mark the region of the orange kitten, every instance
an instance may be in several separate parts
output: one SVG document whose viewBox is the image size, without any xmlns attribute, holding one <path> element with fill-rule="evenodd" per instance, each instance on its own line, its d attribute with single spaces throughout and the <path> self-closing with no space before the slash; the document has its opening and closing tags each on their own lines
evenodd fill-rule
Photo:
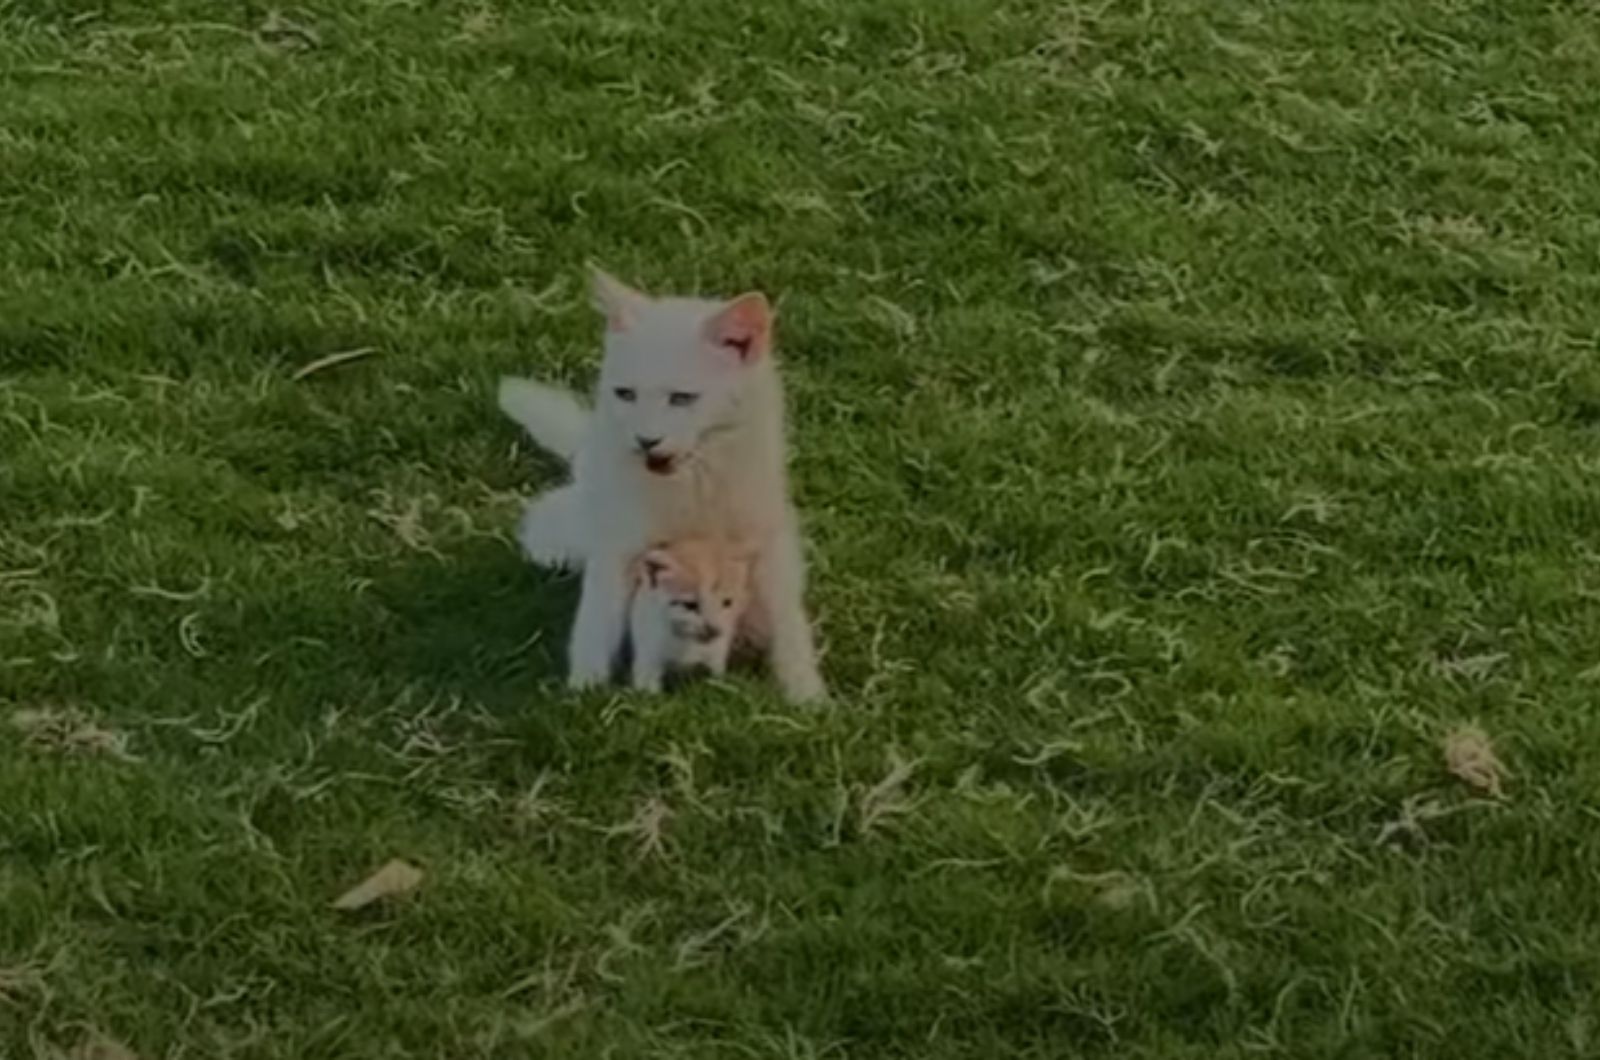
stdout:
<svg viewBox="0 0 1600 1060">
<path fill-rule="evenodd" d="M 709 538 L 682 538 L 650 549 L 635 562 L 635 587 L 630 609 L 633 686 L 641 690 L 659 691 L 666 672 L 703 667 L 718 676 L 725 672 L 730 649 L 748 603 L 752 552 L 740 544 Z"/>
</svg>

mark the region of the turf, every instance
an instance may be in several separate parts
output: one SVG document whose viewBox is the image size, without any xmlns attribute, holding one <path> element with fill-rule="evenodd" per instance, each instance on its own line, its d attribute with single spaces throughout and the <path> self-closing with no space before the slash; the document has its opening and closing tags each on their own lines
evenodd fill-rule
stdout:
<svg viewBox="0 0 1600 1060">
<path fill-rule="evenodd" d="M 285 9 L 197 0 L 0 0 L 0 715 L 0 1056 L 51 1057 L 105 1034 L 143 1058 L 648 1057 L 1561 1057 L 1600 1051 L 1600 539 L 1600 34 L 1593 5 L 1571 2 L 1080 3 L 950 0 L 532 4 L 317 0 Z M 591 380 L 598 327 L 581 285 L 589 258 L 655 290 L 774 294 L 793 412 L 793 462 L 834 709 L 789 709 L 756 674 L 662 699 L 564 693 L 561 649 L 576 587 L 519 562 L 508 535 L 521 499 L 559 476 L 492 408 L 499 373 Z M 1440 738 L 1476 719 L 1511 773 L 1494 799 L 1446 773 Z M 427 874 L 414 895 L 352 915 L 329 908 L 341 890 L 396 855 Z"/>
</svg>

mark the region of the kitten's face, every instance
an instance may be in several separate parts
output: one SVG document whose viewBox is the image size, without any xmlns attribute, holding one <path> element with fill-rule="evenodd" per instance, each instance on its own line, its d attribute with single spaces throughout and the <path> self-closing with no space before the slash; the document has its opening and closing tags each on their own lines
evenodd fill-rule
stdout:
<svg viewBox="0 0 1600 1060">
<path fill-rule="evenodd" d="M 724 545 L 696 540 L 677 542 L 650 550 L 641 561 L 641 579 L 645 587 L 663 596 L 673 636 L 691 643 L 709 644 L 732 634 L 747 604 L 751 561 L 747 551 L 733 545 Z"/>
<path fill-rule="evenodd" d="M 749 377 L 749 368 L 768 353 L 771 314 L 765 297 L 755 293 L 723 303 L 677 298 L 652 299 L 601 273 L 595 274 L 595 302 L 608 317 L 597 409 L 620 447 L 641 461 L 642 467 L 656 475 L 671 475 L 694 458 L 702 441 L 736 424 L 742 387 Z"/>
</svg>

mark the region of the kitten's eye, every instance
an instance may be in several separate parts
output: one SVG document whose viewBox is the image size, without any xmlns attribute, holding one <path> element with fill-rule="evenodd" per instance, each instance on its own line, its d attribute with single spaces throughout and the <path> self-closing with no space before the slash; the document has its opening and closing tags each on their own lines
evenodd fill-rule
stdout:
<svg viewBox="0 0 1600 1060">
<path fill-rule="evenodd" d="M 692 405 L 700 398 L 698 393 L 679 391 L 674 391 L 669 394 L 668 402 L 672 407 L 687 407 Z"/>
<path fill-rule="evenodd" d="M 635 401 L 637 396 L 636 392 L 633 388 L 625 387 L 615 387 L 613 393 L 620 400 L 627 403 L 631 403 Z"/>
<path fill-rule="evenodd" d="M 692 600 L 679 601 L 679 606 L 684 610 L 691 613 L 699 613 L 700 609 L 700 605 L 698 601 Z"/>
<path fill-rule="evenodd" d="M 722 602 L 723 607 L 730 610 L 734 604 L 733 598 L 724 598 Z"/>
</svg>

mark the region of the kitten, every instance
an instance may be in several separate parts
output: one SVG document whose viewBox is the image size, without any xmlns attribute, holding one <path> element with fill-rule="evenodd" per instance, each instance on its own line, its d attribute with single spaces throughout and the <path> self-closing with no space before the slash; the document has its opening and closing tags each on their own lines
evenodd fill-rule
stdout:
<svg viewBox="0 0 1600 1060">
<path fill-rule="evenodd" d="M 629 610 L 633 687 L 657 693 L 667 672 L 703 668 L 718 676 L 725 673 L 729 654 L 749 601 L 749 582 L 754 553 L 740 544 L 709 538 L 684 538 L 652 548 L 638 559 L 634 568 L 635 587 Z"/>
</svg>

